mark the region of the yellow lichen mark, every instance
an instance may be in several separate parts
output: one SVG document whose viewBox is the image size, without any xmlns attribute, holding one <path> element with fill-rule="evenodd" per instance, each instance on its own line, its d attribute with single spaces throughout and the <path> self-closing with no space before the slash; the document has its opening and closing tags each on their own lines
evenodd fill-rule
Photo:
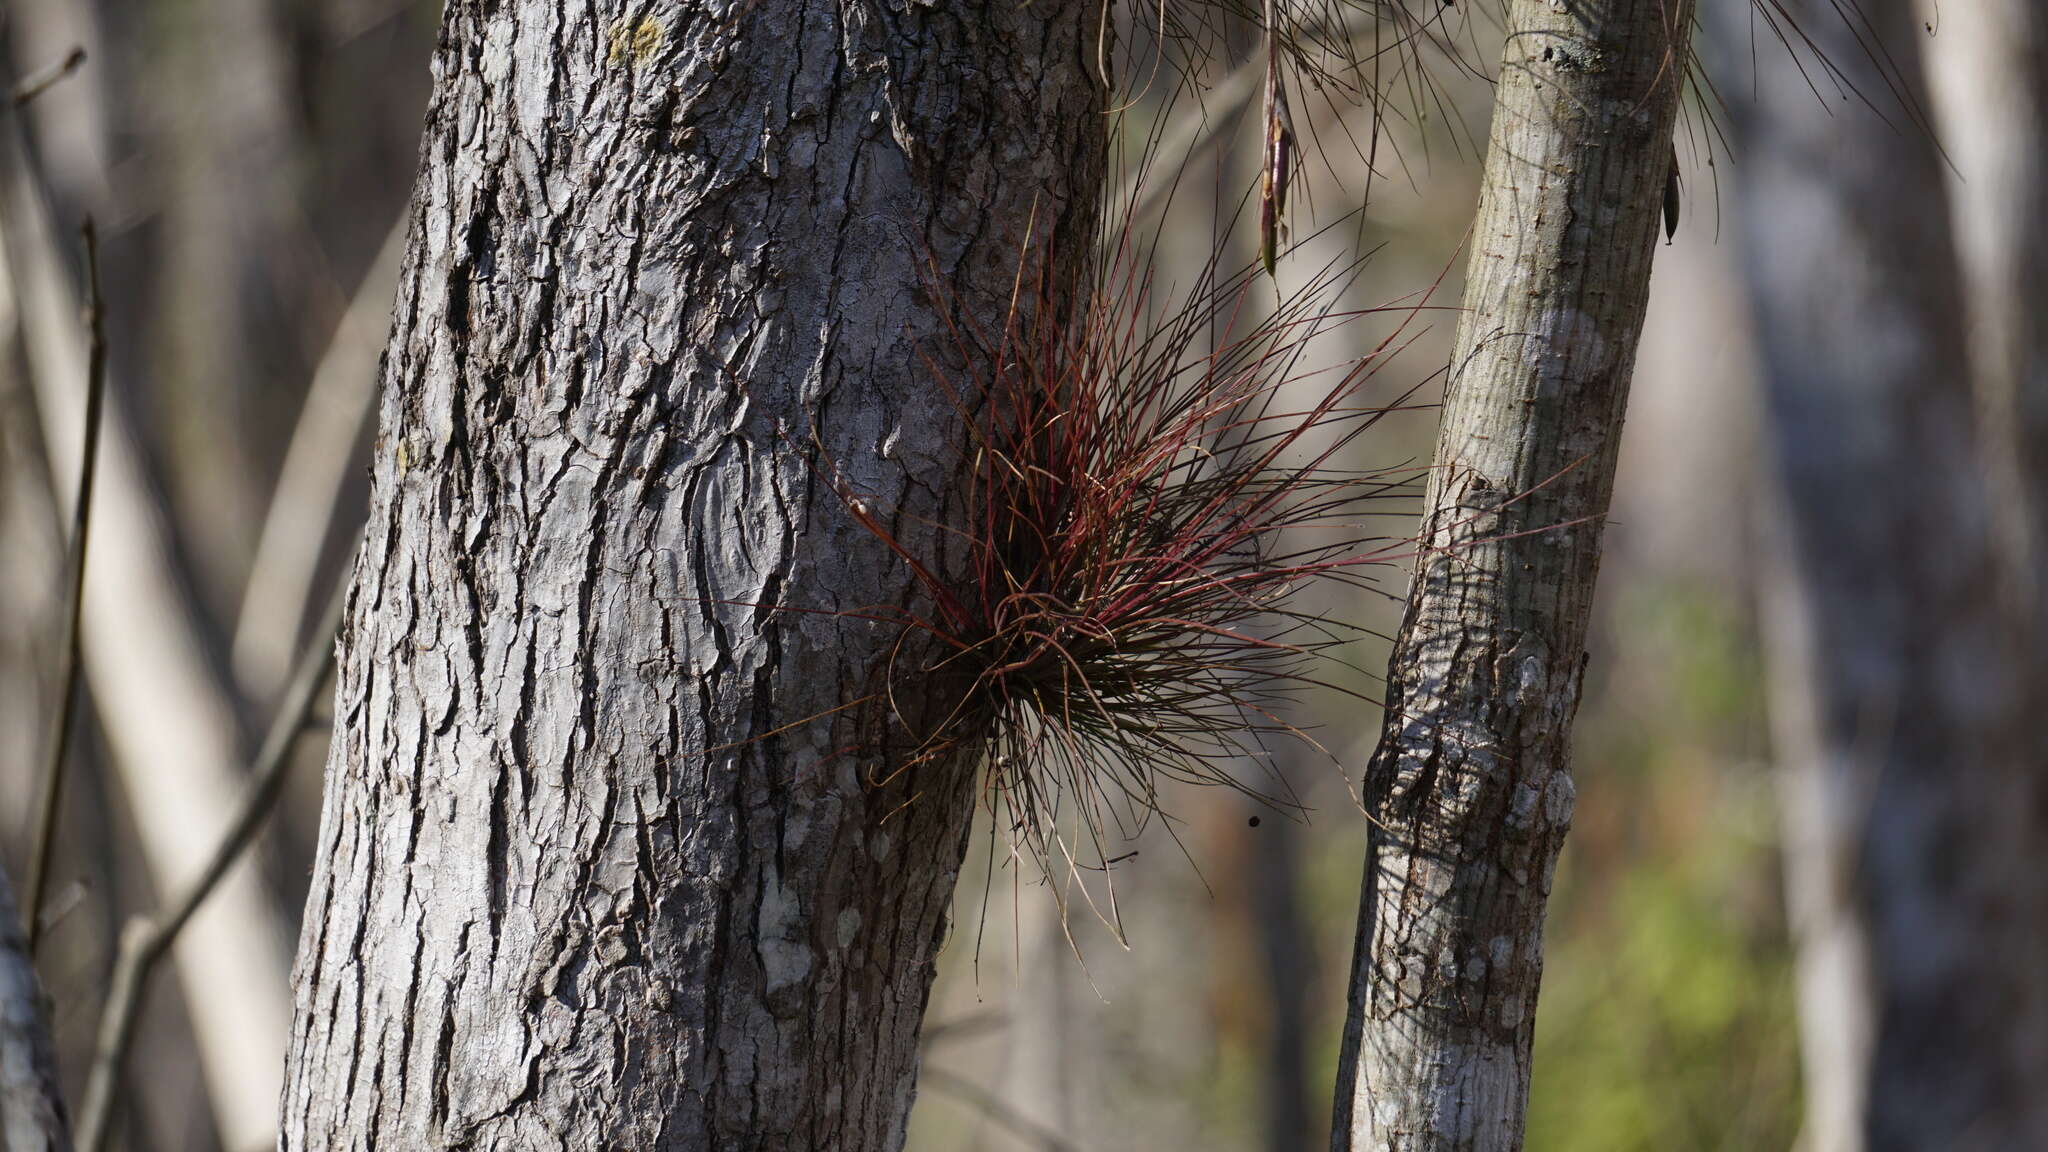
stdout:
<svg viewBox="0 0 2048 1152">
<path fill-rule="evenodd" d="M 411 463 L 411 454 L 407 442 L 401 439 L 398 443 L 395 453 L 395 460 L 398 472 L 401 476 L 409 471 Z"/>
<path fill-rule="evenodd" d="M 631 61 L 635 67 L 645 65 L 665 44 L 666 32 L 661 22 L 653 17 L 636 20 L 621 20 L 614 23 L 608 33 L 608 62 L 616 67 Z"/>
</svg>

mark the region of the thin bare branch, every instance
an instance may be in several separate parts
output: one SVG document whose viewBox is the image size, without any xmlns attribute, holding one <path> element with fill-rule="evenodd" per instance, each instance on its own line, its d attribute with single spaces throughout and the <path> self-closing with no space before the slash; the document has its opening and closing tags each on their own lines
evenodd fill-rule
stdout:
<svg viewBox="0 0 2048 1152">
<path fill-rule="evenodd" d="M 239 686 L 250 700 L 269 701 L 289 671 L 296 639 L 315 591 L 319 558 L 340 513 L 342 491 L 375 397 L 378 360 L 389 332 L 392 295 L 405 248 L 407 218 L 394 224 L 370 270 L 364 275 L 313 376 L 276 482 L 255 552 L 232 643 L 232 667 Z"/>
<path fill-rule="evenodd" d="M 132 918 L 124 930 L 79 1121 L 79 1150 L 97 1152 L 104 1145 L 122 1067 L 132 1041 L 147 978 L 168 952 L 181 931 L 235 861 L 249 848 L 280 795 L 296 740 L 307 729 L 316 697 L 333 664 L 336 632 L 347 597 L 348 581 L 345 576 L 336 586 L 318 629 L 301 655 L 275 719 L 247 776 L 250 782 L 239 807 L 205 867 L 159 917 Z"/>
<path fill-rule="evenodd" d="M 32 956 L 41 940 L 44 907 L 70 734 L 74 724 L 78 692 L 79 642 L 87 548 L 105 390 L 107 355 L 97 233 L 90 218 L 81 227 L 88 280 L 85 320 L 89 343 L 86 410 L 67 561 L 64 612 L 65 633 L 59 647 L 56 686 L 59 698 L 46 743 L 46 754 L 39 783 L 28 892 L 24 911 L 28 950 Z"/>
<path fill-rule="evenodd" d="M 993 1093 L 966 1079 L 939 1068 L 928 1065 L 921 1070 L 921 1080 L 932 1089 L 951 1095 L 980 1111 L 991 1120 L 1046 1152 L 1078 1152 L 1077 1146 L 1059 1133 L 1036 1122 L 1018 1112 Z"/>
<path fill-rule="evenodd" d="M 11 89 L 10 98 L 17 109 L 24 106 L 52 87 L 77 71 L 87 59 L 87 54 L 83 46 L 74 46 L 62 59 L 21 80 Z"/>
</svg>

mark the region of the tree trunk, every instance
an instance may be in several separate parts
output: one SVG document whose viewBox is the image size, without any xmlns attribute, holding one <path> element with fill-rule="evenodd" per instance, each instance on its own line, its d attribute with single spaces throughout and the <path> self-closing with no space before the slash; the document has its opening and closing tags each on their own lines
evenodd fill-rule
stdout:
<svg viewBox="0 0 2048 1152">
<path fill-rule="evenodd" d="M 1918 13 L 1937 30 L 1927 41 L 1942 138 L 1955 164 L 1945 170 L 1971 319 L 1971 362 L 1985 447 L 1996 464 L 1992 502 L 2012 610 L 2025 637 L 2015 672 L 2026 693 L 2022 716 L 2048 711 L 2048 322 L 2048 154 L 2048 9 L 2035 0 L 1986 0 L 1945 14 L 1929 0 L 1922 0 Z M 2025 1006 L 2028 1016 L 2010 1021 L 2021 1083 L 2034 1086 L 2027 1131 L 2048 1142 L 2048 992 L 2036 979 Z M 2037 742 L 2015 744 L 2032 757 L 2003 778 L 2011 811 L 2030 822 L 2016 832 L 2025 838 L 2013 860 L 2039 860 L 2048 849 L 2048 757 Z M 2014 870 L 2005 878 L 2016 887 L 2019 970 L 2048 973 L 2048 877 L 2040 869 Z"/>
<path fill-rule="evenodd" d="M 880 685 L 898 633 L 846 613 L 918 604 L 907 567 L 851 517 L 835 487 L 864 500 L 940 572 L 969 435 L 923 358 L 966 372 L 944 323 L 1000 326 L 1028 238 L 1076 268 L 1092 249 L 1104 150 L 1104 95 L 1094 74 L 1096 9 L 1077 0 L 980 6 L 762 0 L 681 11 L 625 3 L 451 2 L 444 18 L 405 269 L 386 363 L 369 532 L 347 618 L 320 846 L 301 945 L 282 1148 L 890 1149 L 901 1144 L 916 1071 L 916 1035 L 971 814 L 977 764 L 929 761 L 887 781 L 886 709 L 838 709 Z"/>
<path fill-rule="evenodd" d="M 2020 1026 L 2041 996 L 2021 916 L 2035 866 L 2023 833 L 2041 757 L 2020 727 L 2019 629 L 2001 596 L 2000 556 L 1967 356 L 1961 286 L 1936 141 L 1905 115 L 1921 98 L 1911 0 L 1863 0 L 1864 28 L 1851 28 L 1825 0 L 1806 0 L 1786 10 L 1873 106 L 1808 87 L 1814 66 L 1773 54 L 1729 89 L 1738 153 L 1735 184 L 1780 488 L 1765 614 L 1775 744 L 1783 778 L 1788 904 L 1796 946 L 1808 1107 L 1803 1146 L 1811 1152 L 2042 1147 L 2048 1138 L 2028 1116 L 2040 1088 L 2022 1071 Z M 1752 55 L 1748 21 L 1732 18 L 1714 28 L 1717 51 L 1743 68 Z"/>
<path fill-rule="evenodd" d="M 1574 800 L 1567 741 L 1577 702 L 1603 527 L 1669 166 L 1691 4 L 1682 0 L 1596 0 L 1570 5 L 1513 0 L 1461 317 L 1407 614 L 1390 664 L 1386 725 L 1366 781 L 1370 836 L 1332 1139 L 1336 1151 L 1518 1149 L 1526 1106 L 1545 901 Z"/>
</svg>

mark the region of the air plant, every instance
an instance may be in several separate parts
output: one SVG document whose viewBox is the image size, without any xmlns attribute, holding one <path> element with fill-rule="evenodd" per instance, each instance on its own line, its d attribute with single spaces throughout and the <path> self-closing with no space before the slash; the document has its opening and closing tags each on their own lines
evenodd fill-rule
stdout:
<svg viewBox="0 0 2048 1152">
<path fill-rule="evenodd" d="M 930 609 L 917 615 L 867 608 L 865 618 L 892 618 L 903 635 L 869 703 L 884 704 L 910 750 L 883 758 L 876 784 L 952 756 L 982 757 L 982 802 L 1002 838 L 1054 875 L 1105 868 L 1113 847 L 1162 812 L 1162 787 L 1172 781 L 1226 785 L 1279 805 L 1289 798 L 1266 753 L 1273 739 L 1316 741 L 1292 713 L 1291 700 L 1311 688 L 1347 693 L 1339 649 L 1359 631 L 1316 610 L 1309 592 L 1323 584 L 1347 592 L 1372 586 L 1372 570 L 1406 554 L 1405 542 L 1374 534 L 1366 525 L 1414 496 L 1421 470 L 1412 464 L 1361 472 L 1338 467 L 1360 436 L 1409 403 L 1409 392 L 1376 406 L 1362 402 L 1364 388 L 1404 342 L 1419 305 L 1400 306 L 1401 321 L 1369 354 L 1334 368 L 1311 366 L 1310 345 L 1367 315 L 1333 306 L 1358 264 L 1331 269 L 1273 307 L 1257 267 L 1219 278 L 1212 262 L 1189 293 L 1156 293 L 1127 235 L 1092 271 L 1077 303 L 1045 274 L 1021 275 L 1002 330 L 952 329 L 960 371 L 927 361 L 969 430 L 970 462 L 956 522 L 919 534 L 957 550 L 948 564 L 915 555 L 894 527 L 901 516 L 841 481 L 834 485 L 848 514 L 886 543 L 912 572 Z M 913 693 L 926 710 L 896 708 Z"/>
<path fill-rule="evenodd" d="M 1291 740 L 1328 754 L 1295 709 L 1300 696 L 1333 693 L 1377 704 L 1353 685 L 1369 675 L 1342 653 L 1365 629 L 1318 608 L 1322 589 L 1355 603 L 1379 569 L 1414 556 L 1413 540 L 1372 531 L 1373 518 L 1407 512 L 1426 469 L 1412 463 L 1358 471 L 1341 466 L 1361 436 L 1409 404 L 1419 384 L 1373 405 L 1363 393 L 1407 342 L 1429 295 L 1381 309 L 1345 312 L 1334 305 L 1363 263 L 1329 266 L 1267 307 L 1298 145 L 1287 103 L 1288 72 L 1321 88 L 1337 73 L 1308 66 L 1323 28 L 1282 19 L 1280 0 L 1260 0 L 1265 25 L 1259 262 L 1227 275 L 1213 258 L 1189 290 L 1159 292 L 1129 227 L 1073 283 L 1059 281 L 1048 246 L 1025 244 L 1011 306 L 994 332 L 963 322 L 935 272 L 926 288 L 953 322 L 951 355 L 927 357 L 934 381 L 958 409 L 971 449 L 960 503 L 944 523 L 924 522 L 856 487 L 824 460 L 845 512 L 902 560 L 925 604 L 831 613 L 896 627 L 899 637 L 871 692 L 776 731 L 875 706 L 892 733 L 882 754 L 869 756 L 871 785 L 901 780 L 934 763 L 976 762 L 981 770 L 981 805 L 1013 857 L 1034 860 L 1048 878 L 1082 879 L 1081 893 L 1120 936 L 1112 886 L 1106 907 L 1091 895 L 1083 873 L 1108 873 L 1114 849 L 1166 814 L 1165 789 L 1174 782 L 1226 786 L 1276 806 L 1290 806 L 1291 789 L 1272 767 L 1271 744 Z M 1399 320 L 1366 354 L 1336 368 L 1314 366 L 1307 353 L 1322 337 L 1378 312 Z M 1407 0 L 1330 0 L 1340 8 L 1399 13 Z M 1142 148 L 1140 177 L 1156 157 L 1157 133 Z M 1170 11 L 1202 10 L 1206 1 L 1160 9 L 1164 39 Z M 930 541 L 946 559 L 916 551 Z"/>
</svg>

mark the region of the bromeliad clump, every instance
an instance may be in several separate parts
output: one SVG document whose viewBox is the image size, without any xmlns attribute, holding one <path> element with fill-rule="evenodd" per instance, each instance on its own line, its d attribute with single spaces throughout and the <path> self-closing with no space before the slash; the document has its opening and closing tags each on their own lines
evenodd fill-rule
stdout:
<svg viewBox="0 0 2048 1152">
<path fill-rule="evenodd" d="M 981 365 L 985 379 L 935 373 L 972 430 L 964 530 L 945 530 L 967 553 L 944 580 L 895 540 L 887 514 L 841 484 L 848 512 L 905 558 L 933 607 L 901 627 L 930 635 L 918 667 L 891 667 L 878 697 L 950 684 L 939 718 L 917 725 L 911 755 L 891 759 L 892 774 L 971 747 L 987 756 L 983 803 L 1014 844 L 1048 866 L 1093 867 L 1107 861 L 1108 829 L 1130 836 L 1159 810 L 1162 781 L 1218 783 L 1274 798 L 1257 780 L 1268 737 L 1308 738 L 1287 706 L 1299 689 L 1325 685 L 1333 648 L 1356 633 L 1318 613 L 1306 593 L 1317 584 L 1368 585 L 1367 567 L 1389 561 L 1399 546 L 1363 528 L 1384 502 L 1413 496 L 1416 467 L 1351 472 L 1336 467 L 1358 437 L 1407 400 L 1367 407 L 1359 394 L 1401 338 L 1404 321 L 1369 354 L 1333 368 L 1310 365 L 1310 344 L 1362 315 L 1332 309 L 1342 277 L 1329 275 L 1274 308 L 1255 299 L 1272 283 L 1249 272 L 1221 279 L 1207 269 L 1196 289 L 1161 309 L 1126 246 L 1095 271 L 1096 289 L 1063 311 L 1046 284 L 1023 282 L 1002 332 L 954 331 L 964 363 Z"/>
</svg>

